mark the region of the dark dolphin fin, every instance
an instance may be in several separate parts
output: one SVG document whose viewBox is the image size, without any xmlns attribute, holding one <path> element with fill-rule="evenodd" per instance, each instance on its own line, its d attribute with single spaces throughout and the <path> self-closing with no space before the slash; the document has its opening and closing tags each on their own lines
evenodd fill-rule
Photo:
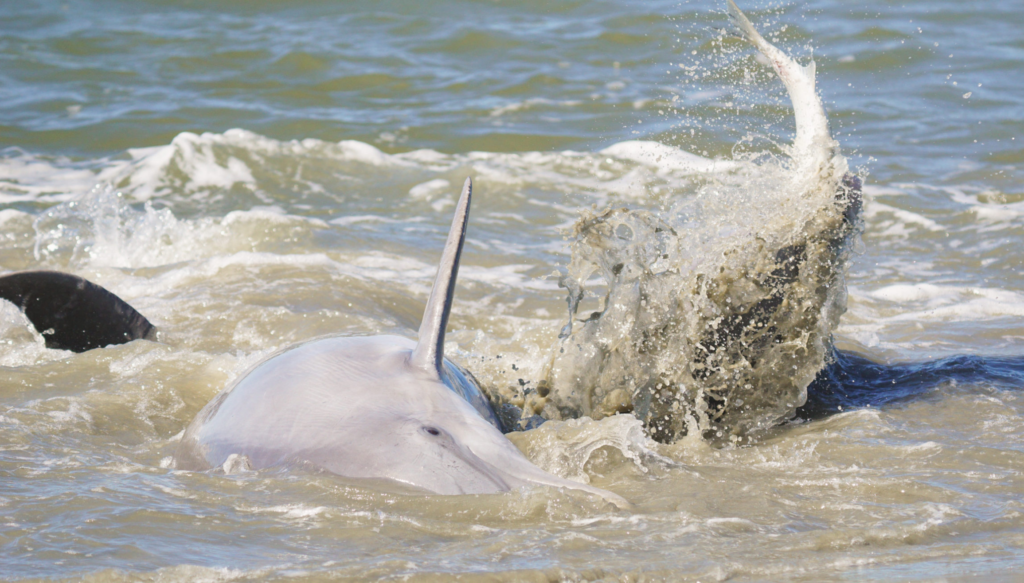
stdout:
<svg viewBox="0 0 1024 583">
<path fill-rule="evenodd" d="M 443 378 L 443 346 L 446 327 L 451 310 L 460 258 L 465 238 L 472 190 L 472 180 L 467 178 L 459 201 L 433 286 L 424 314 L 419 331 L 418 343 L 410 359 L 411 364 L 426 371 L 432 372 Z"/>
<path fill-rule="evenodd" d="M 29 271 L 0 276 L 0 297 L 17 305 L 42 335 L 48 348 L 60 349 L 81 352 L 113 344 L 121 344 L 137 339 L 152 339 L 155 335 L 155 327 L 131 306 L 107 290 L 82 278 L 70 274 L 48 271 Z"/>
</svg>

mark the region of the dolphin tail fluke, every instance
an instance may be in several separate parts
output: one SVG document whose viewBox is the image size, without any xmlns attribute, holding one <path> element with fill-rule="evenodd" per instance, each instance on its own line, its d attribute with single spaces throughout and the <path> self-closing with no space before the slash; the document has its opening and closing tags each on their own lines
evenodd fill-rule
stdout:
<svg viewBox="0 0 1024 583">
<path fill-rule="evenodd" d="M 49 271 L 29 271 L 0 276 L 0 297 L 17 305 L 43 336 L 47 347 L 80 352 L 108 345 L 125 343 L 137 339 L 153 339 L 156 329 L 148 320 L 123 300 L 102 287 L 74 275 Z"/>
<path fill-rule="evenodd" d="M 426 371 L 432 371 L 440 376 L 444 374 L 442 369 L 444 336 L 453 300 L 460 258 L 465 238 L 470 206 L 472 187 L 471 179 L 467 178 L 459 200 L 431 293 L 425 309 L 419 332 L 418 343 L 411 356 L 411 364 Z"/>
</svg>

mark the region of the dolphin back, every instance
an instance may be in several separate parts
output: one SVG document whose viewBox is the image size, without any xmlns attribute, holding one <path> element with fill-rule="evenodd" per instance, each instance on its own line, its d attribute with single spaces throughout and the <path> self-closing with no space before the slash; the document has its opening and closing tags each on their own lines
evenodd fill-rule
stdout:
<svg viewBox="0 0 1024 583">
<path fill-rule="evenodd" d="M 484 395 L 476 378 L 466 369 L 446 358 L 443 362 L 444 374 L 441 381 L 450 389 L 469 403 L 479 413 L 481 417 L 500 431 L 505 432 L 505 428 L 496 414 L 488 398 Z"/>
<path fill-rule="evenodd" d="M 153 339 L 156 329 L 146 318 L 126 302 L 104 288 L 74 275 L 50 271 L 29 271 L 0 276 L 0 297 L 17 305 L 42 335 L 48 348 L 81 352 L 113 344 L 121 344 L 137 339 Z"/>
</svg>

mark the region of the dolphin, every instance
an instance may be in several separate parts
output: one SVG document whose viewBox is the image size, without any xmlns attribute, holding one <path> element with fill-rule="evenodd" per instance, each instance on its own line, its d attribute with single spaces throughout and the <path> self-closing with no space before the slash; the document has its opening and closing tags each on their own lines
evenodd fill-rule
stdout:
<svg viewBox="0 0 1024 583">
<path fill-rule="evenodd" d="M 146 318 L 123 300 L 104 288 L 78 276 L 54 271 L 24 271 L 0 276 L 0 298 L 11 302 L 19 308 L 43 337 L 47 348 L 67 350 L 80 353 L 97 348 L 142 339 L 155 340 L 158 331 Z"/>
<path fill-rule="evenodd" d="M 441 495 L 497 493 L 534 485 L 570 488 L 595 494 L 623 509 L 631 504 L 614 493 L 552 475 L 531 463 L 501 432 L 496 418 L 469 375 L 443 357 L 445 331 L 453 300 L 460 256 L 465 238 L 471 195 L 471 179 L 466 179 L 416 341 L 397 336 L 330 337 L 311 340 L 286 349 L 258 363 L 204 407 L 186 429 L 172 458 L 175 469 L 201 471 L 217 468 L 255 470 L 274 467 L 310 467 L 354 479 L 388 480 Z"/>
</svg>

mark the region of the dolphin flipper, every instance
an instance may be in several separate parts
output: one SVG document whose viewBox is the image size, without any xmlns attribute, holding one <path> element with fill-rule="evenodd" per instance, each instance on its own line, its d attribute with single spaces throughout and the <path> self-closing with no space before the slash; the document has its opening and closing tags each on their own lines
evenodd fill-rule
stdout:
<svg viewBox="0 0 1024 583">
<path fill-rule="evenodd" d="M 461 253 L 465 239 L 472 189 L 471 179 L 467 177 L 459 200 L 437 273 L 419 330 L 418 343 L 410 358 L 410 363 L 423 370 L 437 374 L 440 378 L 444 378 L 443 361 L 443 348 L 445 331 L 451 310 Z"/>
<path fill-rule="evenodd" d="M 113 344 L 121 344 L 137 339 L 153 339 L 156 329 L 148 320 L 123 300 L 102 287 L 74 275 L 49 271 L 29 271 L 0 276 L 0 297 L 17 305 L 42 335 L 48 348 L 81 352 Z"/>
</svg>

